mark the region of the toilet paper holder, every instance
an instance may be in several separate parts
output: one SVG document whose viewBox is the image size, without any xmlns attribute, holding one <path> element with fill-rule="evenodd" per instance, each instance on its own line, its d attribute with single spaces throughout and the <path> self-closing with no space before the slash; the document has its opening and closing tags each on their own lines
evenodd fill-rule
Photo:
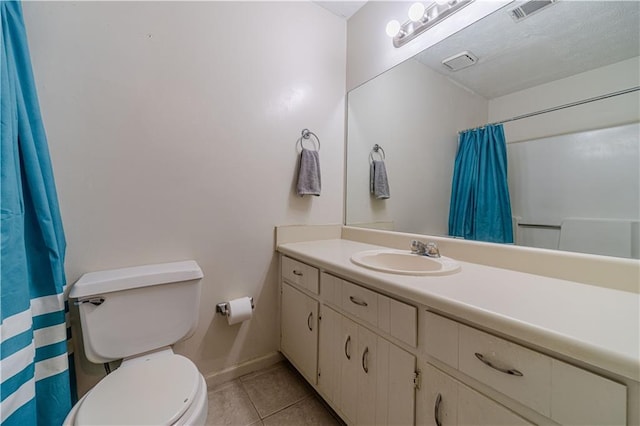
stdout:
<svg viewBox="0 0 640 426">
<path fill-rule="evenodd" d="M 228 302 L 221 302 L 223 303 L 218 303 L 216 306 L 216 312 L 219 313 L 224 316 L 228 316 L 229 315 Z M 253 309 L 255 309 L 254 301 L 253 297 L 250 297 L 251 307 Z"/>
</svg>

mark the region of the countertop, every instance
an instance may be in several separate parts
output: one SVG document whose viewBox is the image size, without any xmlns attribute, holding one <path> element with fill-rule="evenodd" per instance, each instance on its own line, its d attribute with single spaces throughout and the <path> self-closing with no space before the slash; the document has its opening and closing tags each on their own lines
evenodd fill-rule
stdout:
<svg viewBox="0 0 640 426">
<path fill-rule="evenodd" d="M 281 244 L 278 251 L 388 294 L 426 306 L 491 331 L 511 337 L 515 340 L 625 377 L 640 382 L 640 298 L 639 294 L 460 261 L 461 271 L 441 276 L 406 276 L 374 271 L 350 262 L 351 255 L 359 251 L 386 248 L 344 239 L 334 239 Z"/>
</svg>

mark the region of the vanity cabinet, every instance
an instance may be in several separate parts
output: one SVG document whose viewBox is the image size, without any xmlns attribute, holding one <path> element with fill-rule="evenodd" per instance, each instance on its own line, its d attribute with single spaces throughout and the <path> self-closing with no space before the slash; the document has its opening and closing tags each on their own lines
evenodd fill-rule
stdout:
<svg viewBox="0 0 640 426">
<path fill-rule="evenodd" d="M 399 345 L 417 346 L 417 308 L 324 272 L 320 273 L 317 268 L 284 256 L 281 263 L 281 351 L 349 425 L 414 425 L 415 398 L 416 356 Z"/>
<path fill-rule="evenodd" d="M 453 319 L 426 306 L 418 307 L 393 297 L 393 291 L 386 294 L 339 277 L 334 271 L 321 269 L 281 255 L 281 351 L 341 417 L 349 425 L 520 425 L 543 424 L 584 425 L 627 425 L 627 404 L 639 390 L 633 383 L 627 386 L 544 353 Z M 629 412 L 636 413 L 632 404 Z"/>
<path fill-rule="evenodd" d="M 512 342 L 427 311 L 420 325 L 425 342 L 423 350 L 432 357 L 550 419 L 561 424 L 626 425 L 627 389 L 624 385 Z"/>
</svg>

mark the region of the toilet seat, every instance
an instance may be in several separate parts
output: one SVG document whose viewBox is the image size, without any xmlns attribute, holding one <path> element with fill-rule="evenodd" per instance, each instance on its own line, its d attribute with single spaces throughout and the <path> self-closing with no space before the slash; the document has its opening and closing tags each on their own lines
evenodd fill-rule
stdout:
<svg viewBox="0 0 640 426">
<path fill-rule="evenodd" d="M 74 424 L 79 425 L 98 424 L 121 425 L 173 425 L 183 416 L 195 401 L 200 388 L 201 376 L 195 365 L 188 359 L 179 355 L 172 354 L 160 356 L 143 356 L 127 361 L 119 368 L 107 376 L 93 388 L 82 402 L 76 414 Z"/>
</svg>

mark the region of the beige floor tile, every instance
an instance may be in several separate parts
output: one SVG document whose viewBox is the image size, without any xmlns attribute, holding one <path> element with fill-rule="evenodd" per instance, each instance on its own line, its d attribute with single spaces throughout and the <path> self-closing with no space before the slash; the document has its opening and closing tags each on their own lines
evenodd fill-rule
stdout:
<svg viewBox="0 0 640 426">
<path fill-rule="evenodd" d="M 297 426 L 308 425 L 333 425 L 337 426 L 341 424 L 334 418 L 320 401 L 314 396 L 309 396 L 301 401 L 264 419 L 263 422 L 264 426 L 280 426 L 293 425 Z"/>
<path fill-rule="evenodd" d="M 217 386 L 208 392 L 208 409 L 207 426 L 227 425 L 240 426 L 244 426 L 256 424 L 260 425 L 260 418 L 249 398 L 238 380 L 236 380 Z"/>
<path fill-rule="evenodd" d="M 273 368 L 268 369 L 242 377 L 240 380 L 251 401 L 262 419 L 307 397 L 311 392 L 310 387 L 287 364 L 282 363 Z"/>
</svg>

